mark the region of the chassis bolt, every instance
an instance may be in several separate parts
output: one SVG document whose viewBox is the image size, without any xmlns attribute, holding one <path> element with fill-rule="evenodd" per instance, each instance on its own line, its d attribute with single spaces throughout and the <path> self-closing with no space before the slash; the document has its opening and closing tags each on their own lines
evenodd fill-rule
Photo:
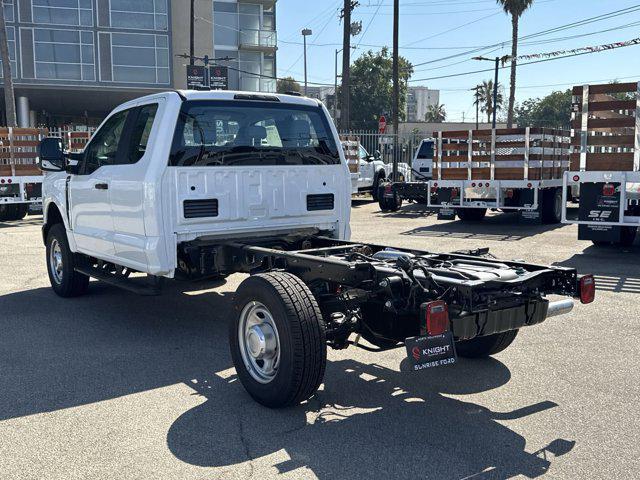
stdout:
<svg viewBox="0 0 640 480">
<path fill-rule="evenodd" d="M 389 280 L 386 278 L 379 282 L 379 286 L 385 288 L 389 285 Z"/>
<path fill-rule="evenodd" d="M 389 300 L 388 299 L 385 303 L 385 307 L 389 309 L 393 308 L 392 307 L 392 302 Z"/>
</svg>

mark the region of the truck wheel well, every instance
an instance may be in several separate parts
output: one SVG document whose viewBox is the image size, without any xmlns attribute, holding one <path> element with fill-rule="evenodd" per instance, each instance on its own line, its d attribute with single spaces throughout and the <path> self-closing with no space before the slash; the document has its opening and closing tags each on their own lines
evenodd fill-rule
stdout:
<svg viewBox="0 0 640 480">
<path fill-rule="evenodd" d="M 46 222 L 43 227 L 43 240 L 46 244 L 46 239 L 49 231 L 52 226 L 56 224 L 64 224 L 63 218 L 58 208 L 54 203 L 48 207 L 46 214 Z"/>
</svg>

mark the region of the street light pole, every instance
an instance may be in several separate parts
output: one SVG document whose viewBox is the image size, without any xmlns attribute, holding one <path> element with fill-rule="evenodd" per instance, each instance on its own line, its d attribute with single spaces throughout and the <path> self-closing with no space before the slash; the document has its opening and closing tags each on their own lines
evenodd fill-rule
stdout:
<svg viewBox="0 0 640 480">
<path fill-rule="evenodd" d="M 338 124 L 337 123 L 337 102 L 338 94 L 337 90 L 338 68 L 338 55 L 343 49 L 335 49 L 335 64 L 334 87 L 334 96 L 333 111 L 333 115 L 334 123 Z"/>
<path fill-rule="evenodd" d="M 190 63 L 189 63 L 192 67 L 194 64 L 194 46 L 195 40 L 194 27 L 195 17 L 194 4 L 195 0 L 191 0 L 190 3 Z"/>
<path fill-rule="evenodd" d="M 495 74 L 494 78 L 493 99 L 492 125 L 493 130 L 496 128 L 497 101 L 498 88 L 499 74 L 499 66 L 501 58 L 496 56 L 495 59 L 486 58 L 486 57 L 479 56 L 471 58 L 474 60 L 485 61 L 495 61 Z"/>
<path fill-rule="evenodd" d="M 312 34 L 312 30 L 307 28 L 306 28 L 301 31 L 303 37 L 304 49 L 304 93 L 307 97 L 308 84 L 307 79 L 307 44 L 306 37 Z"/>
</svg>

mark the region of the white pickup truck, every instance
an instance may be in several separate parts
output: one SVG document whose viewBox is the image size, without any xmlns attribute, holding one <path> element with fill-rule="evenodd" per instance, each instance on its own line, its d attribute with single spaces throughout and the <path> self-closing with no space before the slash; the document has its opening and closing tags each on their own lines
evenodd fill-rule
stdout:
<svg viewBox="0 0 640 480">
<path fill-rule="evenodd" d="M 358 171 L 351 173 L 352 194 L 354 195 L 359 193 L 370 192 L 374 200 L 378 199 L 379 186 L 386 181 L 393 180 L 393 163 L 386 163 L 382 160 L 379 151 L 372 155 L 358 142 Z M 412 180 L 411 169 L 407 163 L 398 162 L 398 176 L 397 181 L 402 182 Z"/>
<path fill-rule="evenodd" d="M 225 91 L 211 92 L 180 91 L 151 95 L 119 106 L 108 116 L 81 154 L 66 154 L 56 139 L 44 139 L 40 145 L 40 167 L 48 171 L 43 184 L 46 261 L 51 284 L 56 294 L 67 298 L 88 292 L 89 276 L 142 294 L 159 294 L 163 278 L 219 278 L 234 273 L 250 274 L 236 291 L 229 337 L 231 354 L 240 382 L 257 401 L 272 408 L 290 405 L 309 399 L 323 381 L 328 346 L 339 349 L 352 345 L 377 352 L 405 346 L 411 371 L 456 363 L 457 356 L 480 357 L 497 353 L 512 343 L 519 329 L 572 310 L 574 296 L 586 304 L 594 300 L 593 276 L 579 276 L 574 269 L 495 260 L 486 256 L 486 250 L 440 253 L 350 242 L 350 175 L 337 133 L 323 104 L 308 98 Z M 546 295 L 565 296 L 550 302 Z"/>
</svg>

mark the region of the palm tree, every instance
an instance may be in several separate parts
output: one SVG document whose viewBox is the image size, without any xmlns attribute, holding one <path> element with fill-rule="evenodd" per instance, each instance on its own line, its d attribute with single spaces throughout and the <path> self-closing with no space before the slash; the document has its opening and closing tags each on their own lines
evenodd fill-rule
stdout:
<svg viewBox="0 0 640 480">
<path fill-rule="evenodd" d="M 534 0 L 496 0 L 498 4 L 502 6 L 505 12 L 511 16 L 512 24 L 512 42 L 511 65 L 510 88 L 509 102 L 507 118 L 507 122 L 509 129 L 512 126 L 515 101 L 516 74 L 518 43 L 518 37 L 519 19 L 522 15 L 532 4 Z"/>
<path fill-rule="evenodd" d="M 487 114 L 487 122 L 491 124 L 494 107 L 493 109 L 493 87 L 494 83 L 493 80 L 486 80 L 481 84 L 476 87 L 474 95 L 474 106 L 478 103 L 482 112 Z M 501 110 L 503 106 L 503 100 L 502 85 L 498 82 L 498 93 L 496 99 L 497 111 Z"/>
<path fill-rule="evenodd" d="M 436 105 L 431 105 L 429 106 L 425 115 L 425 120 L 428 122 L 441 123 L 446 120 L 446 113 L 445 108 L 443 104 L 438 104 Z"/>
</svg>

